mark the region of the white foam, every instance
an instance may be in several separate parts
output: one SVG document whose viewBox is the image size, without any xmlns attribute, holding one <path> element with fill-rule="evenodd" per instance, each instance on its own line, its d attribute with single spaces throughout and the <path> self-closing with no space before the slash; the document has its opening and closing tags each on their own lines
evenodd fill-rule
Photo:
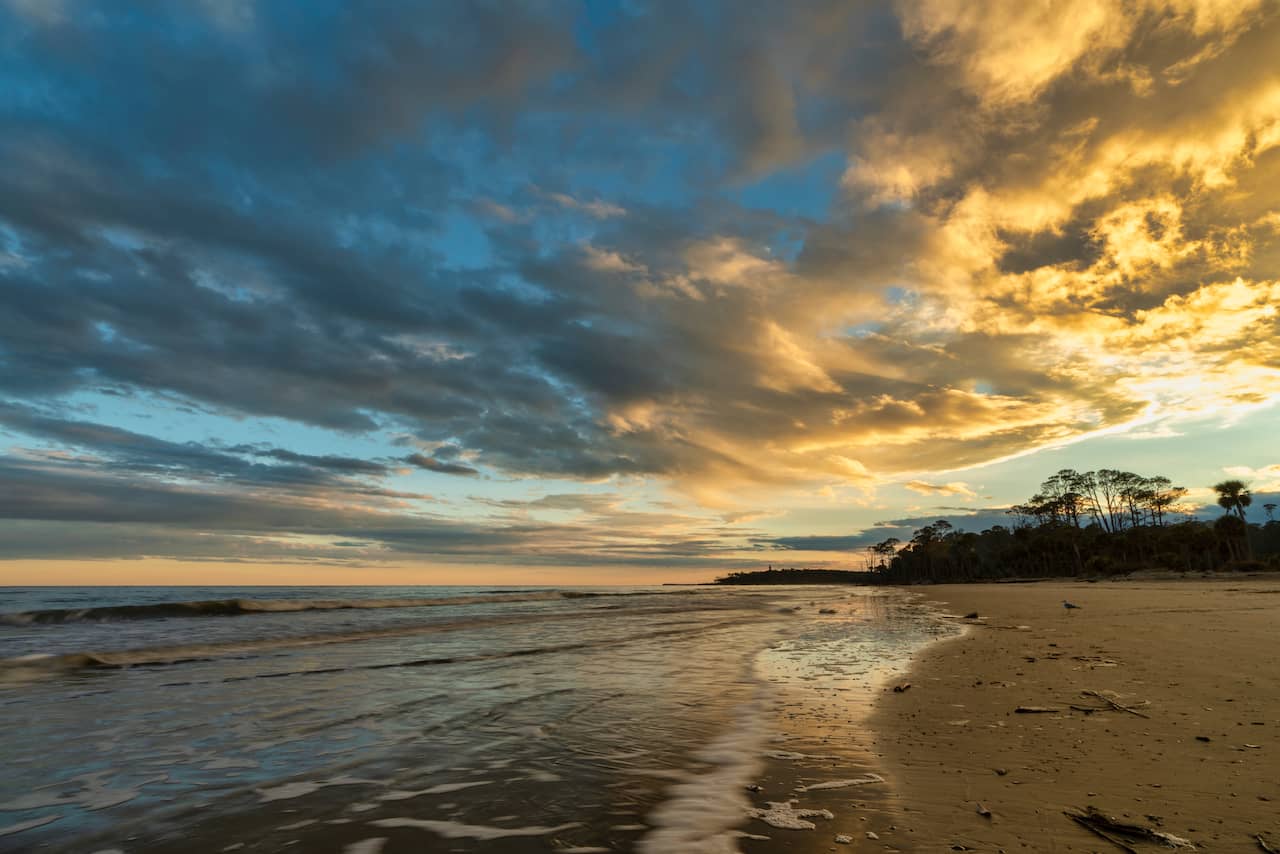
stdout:
<svg viewBox="0 0 1280 854">
<path fill-rule="evenodd" d="M 21 811 L 71 803 L 73 798 L 53 793 L 33 793 L 0 804 L 0 811 Z"/>
<path fill-rule="evenodd" d="M 379 854 L 387 841 L 387 837 L 374 837 L 361 840 L 347 845 L 344 849 L 343 854 Z"/>
<path fill-rule="evenodd" d="M 410 827 L 431 831 L 446 838 L 456 839 L 465 838 L 481 840 L 491 840 L 512 837 L 525 837 L 542 836 L 578 827 L 580 823 L 574 822 L 552 827 L 540 826 L 532 826 L 509 828 L 465 824 L 451 821 L 423 820 L 408 818 L 390 818 L 370 822 L 374 826 L 387 828 Z"/>
<path fill-rule="evenodd" d="M 751 833 L 744 831 L 733 831 L 731 834 L 737 838 L 763 841 L 770 841 L 771 837 Z"/>
<path fill-rule="evenodd" d="M 45 825 L 61 819 L 62 815 L 51 815 L 0 827 L 0 836 L 13 834 Z"/>
<path fill-rule="evenodd" d="M 562 777 L 552 772 L 540 769 L 523 769 L 528 776 L 527 779 L 539 782 L 553 782 L 562 781 Z"/>
<path fill-rule="evenodd" d="M 874 773 L 870 773 L 851 779 L 835 780 L 803 786 L 794 787 L 796 792 L 803 792 L 850 787 L 885 782 L 884 778 Z"/>
<path fill-rule="evenodd" d="M 117 790 L 105 789 L 93 789 L 81 795 L 77 802 L 87 810 L 97 810 L 104 809 L 122 804 L 132 800 L 139 796 L 140 792 L 135 789 L 121 789 Z"/>
<path fill-rule="evenodd" d="M 380 795 L 378 801 L 396 801 L 409 799 L 424 795 L 442 794 L 490 784 L 494 781 L 487 780 L 469 782 L 440 784 L 425 789 L 408 791 L 404 790 L 393 790 Z"/>
<path fill-rule="evenodd" d="M 640 840 L 637 849 L 642 854 L 737 854 L 738 848 L 734 827 L 740 823 L 750 804 L 744 794 L 745 787 L 761 771 L 760 751 L 770 733 L 767 727 L 773 700 L 765 683 L 757 682 L 756 698 L 742 709 L 734 728 L 697 753 L 697 757 L 712 767 L 703 774 L 689 775 L 669 790 L 668 799 L 657 807 L 647 818 L 653 829 Z"/>
<path fill-rule="evenodd" d="M 747 811 L 750 817 L 764 821 L 771 826 L 781 829 L 796 830 L 811 830 L 817 828 L 813 822 L 806 820 L 811 817 L 819 817 L 830 820 L 834 818 L 834 814 L 828 810 L 797 809 L 793 806 L 797 801 L 768 802 L 768 809 L 752 808 Z"/>
<path fill-rule="evenodd" d="M 284 784 L 280 786 L 256 790 L 260 797 L 261 803 L 298 798 L 312 793 L 326 787 L 342 785 L 363 784 L 374 783 L 375 781 L 345 776 L 341 776 L 326 780 L 316 781 L 300 781 Z"/>
<path fill-rule="evenodd" d="M 260 796 L 260 803 L 291 799 L 304 796 L 319 790 L 323 787 L 321 783 L 312 781 L 302 781 L 282 785 L 277 787 L 256 790 Z"/>
</svg>

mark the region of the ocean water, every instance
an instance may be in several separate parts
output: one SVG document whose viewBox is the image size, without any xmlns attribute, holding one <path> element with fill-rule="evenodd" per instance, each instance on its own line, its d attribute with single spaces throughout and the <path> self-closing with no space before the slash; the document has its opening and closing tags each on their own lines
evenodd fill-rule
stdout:
<svg viewBox="0 0 1280 854">
<path fill-rule="evenodd" d="M 859 746 L 861 720 L 879 683 L 926 643 L 955 629 L 901 591 L 826 587 L 496 588 L 183 588 L 7 588 L 0 596 L 0 851 L 329 851 L 359 854 L 406 851 L 717 852 L 782 850 L 776 804 L 804 803 L 807 787 L 824 792 L 876 774 Z M 831 829 L 858 817 L 833 815 Z"/>
</svg>

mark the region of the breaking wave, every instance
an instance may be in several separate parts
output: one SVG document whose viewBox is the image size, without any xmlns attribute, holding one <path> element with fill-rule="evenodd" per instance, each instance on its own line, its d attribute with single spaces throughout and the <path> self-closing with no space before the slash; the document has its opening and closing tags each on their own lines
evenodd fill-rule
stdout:
<svg viewBox="0 0 1280 854">
<path fill-rule="evenodd" d="M 100 607 L 34 610 L 0 615 L 0 624 L 21 625 L 201 617 L 219 617 L 297 612 L 432 607 L 495 603 L 511 603 L 637 595 L 663 595 L 650 593 L 644 594 L 572 591 L 499 591 L 495 593 L 433 598 L 350 599 L 257 599 L 241 598 L 104 606 Z"/>
<path fill-rule="evenodd" d="M 24 682 L 85 670 L 117 670 L 135 667 L 161 667 L 238 656 L 249 656 L 266 651 L 438 633 L 467 629 L 560 619 L 567 615 L 560 613 L 469 620 L 445 623 L 286 638 L 267 638 L 240 642 L 154 647 L 115 651 L 85 651 L 66 654 L 33 654 L 0 660 L 0 683 Z M 377 670 L 398 667 L 412 667 L 512 658 L 627 643 L 639 640 L 694 633 L 736 625 L 733 619 L 694 626 L 656 624 L 657 628 L 642 633 L 610 638 L 604 641 L 579 641 L 476 655 L 420 658 L 342 666 L 260 673 L 249 676 L 225 678 L 221 681 L 331 673 L 359 669 Z M 682 614 L 682 609 L 646 609 L 642 612 L 652 616 Z M 574 614 L 575 619 L 608 618 L 610 614 Z"/>
</svg>

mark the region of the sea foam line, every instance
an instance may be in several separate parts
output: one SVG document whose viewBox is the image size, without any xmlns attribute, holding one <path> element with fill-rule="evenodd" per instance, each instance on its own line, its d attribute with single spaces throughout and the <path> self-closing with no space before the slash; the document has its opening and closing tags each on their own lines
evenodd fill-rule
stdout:
<svg viewBox="0 0 1280 854">
<path fill-rule="evenodd" d="M 653 810 L 647 818 L 652 829 L 637 845 L 641 854 L 739 854 L 737 840 L 743 834 L 734 829 L 743 823 L 752 805 L 743 792 L 763 768 L 762 753 L 769 735 L 775 704 L 773 689 L 762 680 L 755 678 L 755 693 L 751 701 L 741 708 L 732 728 L 696 753 L 697 758 L 710 764 L 709 770 L 688 777 L 669 789 L 669 798 Z"/>
</svg>

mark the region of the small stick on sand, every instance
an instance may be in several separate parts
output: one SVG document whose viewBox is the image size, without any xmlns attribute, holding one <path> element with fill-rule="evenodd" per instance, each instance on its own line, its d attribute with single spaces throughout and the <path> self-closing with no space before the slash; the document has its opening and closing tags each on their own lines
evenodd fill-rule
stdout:
<svg viewBox="0 0 1280 854">
<path fill-rule="evenodd" d="M 1083 690 L 1082 695 L 1094 697 L 1102 701 L 1114 709 L 1119 711 L 1123 711 L 1145 719 L 1151 719 L 1149 716 L 1129 706 L 1124 705 L 1094 690 Z"/>
<path fill-rule="evenodd" d="M 1280 854 L 1280 850 L 1273 847 L 1268 844 L 1260 834 L 1254 837 L 1255 840 L 1260 849 L 1267 854 Z"/>
</svg>

